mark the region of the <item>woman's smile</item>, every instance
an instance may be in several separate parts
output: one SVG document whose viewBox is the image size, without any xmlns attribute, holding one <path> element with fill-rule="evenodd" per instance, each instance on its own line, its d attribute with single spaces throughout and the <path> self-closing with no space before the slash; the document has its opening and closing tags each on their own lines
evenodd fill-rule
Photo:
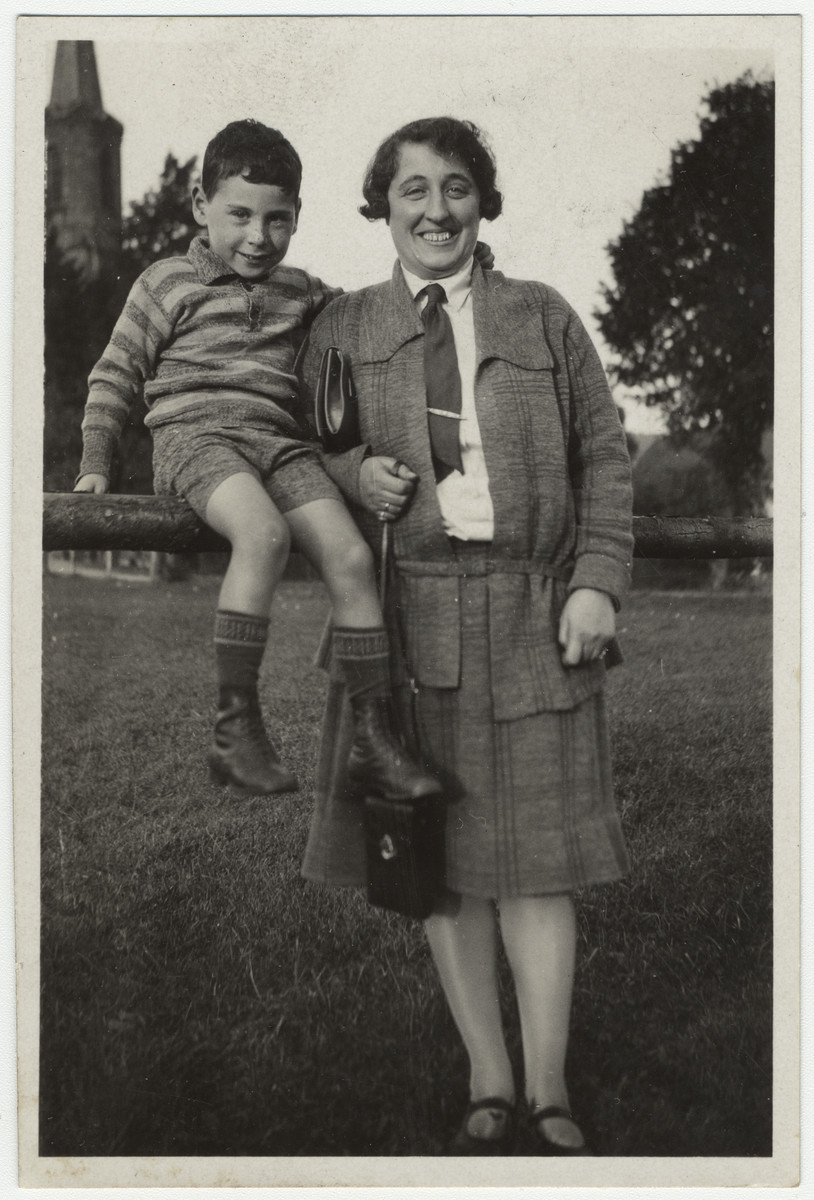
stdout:
<svg viewBox="0 0 814 1200">
<path fill-rule="evenodd" d="M 424 143 L 405 143 L 400 148 L 398 169 L 388 189 L 389 227 L 400 260 L 404 268 L 420 278 L 446 278 L 458 272 L 472 256 L 477 241 L 480 219 L 480 193 L 469 170 L 458 159 L 442 157 Z"/>
</svg>

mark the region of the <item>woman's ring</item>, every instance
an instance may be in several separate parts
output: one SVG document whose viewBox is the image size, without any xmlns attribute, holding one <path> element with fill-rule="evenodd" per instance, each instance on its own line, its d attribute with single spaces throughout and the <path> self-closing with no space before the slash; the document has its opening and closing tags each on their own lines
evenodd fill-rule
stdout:
<svg viewBox="0 0 814 1200">
<path fill-rule="evenodd" d="M 395 460 L 395 461 L 392 467 L 392 475 L 398 476 L 400 469 L 404 464 L 401 460 Z"/>
<path fill-rule="evenodd" d="M 385 502 L 383 506 L 383 510 L 384 514 L 389 512 L 391 507 L 390 502 Z"/>
</svg>

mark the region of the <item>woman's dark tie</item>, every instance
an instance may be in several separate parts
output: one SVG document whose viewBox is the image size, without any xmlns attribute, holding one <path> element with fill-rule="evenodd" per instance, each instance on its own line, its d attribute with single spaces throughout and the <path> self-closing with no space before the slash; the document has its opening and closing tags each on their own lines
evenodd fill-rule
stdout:
<svg viewBox="0 0 814 1200">
<path fill-rule="evenodd" d="M 424 347 L 424 365 L 429 434 L 436 474 L 436 478 L 439 482 L 454 469 L 463 473 L 459 436 L 459 424 L 461 419 L 461 388 L 452 327 L 448 316 L 441 306 L 446 300 L 445 290 L 438 284 L 432 284 L 421 291 L 428 297 L 421 315 L 425 330 Z"/>
</svg>

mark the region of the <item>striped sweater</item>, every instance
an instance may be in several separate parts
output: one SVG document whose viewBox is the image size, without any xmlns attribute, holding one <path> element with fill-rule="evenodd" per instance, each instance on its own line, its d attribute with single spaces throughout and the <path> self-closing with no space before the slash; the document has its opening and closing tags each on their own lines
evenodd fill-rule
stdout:
<svg viewBox="0 0 814 1200">
<path fill-rule="evenodd" d="M 134 401 L 142 394 L 149 412 L 145 422 L 150 428 L 169 423 L 193 423 L 199 428 L 238 426 L 269 428 L 287 436 L 303 436 L 295 416 L 298 388 L 295 372 L 296 355 L 313 320 L 339 292 L 301 269 L 279 265 L 266 280 L 250 284 L 238 278 L 200 236 L 193 241 L 186 256 L 157 261 L 137 279 L 102 357 L 89 375 L 89 392 L 82 428 L 84 450 L 79 474 L 99 473 L 109 478 L 112 453 Z"/>
</svg>

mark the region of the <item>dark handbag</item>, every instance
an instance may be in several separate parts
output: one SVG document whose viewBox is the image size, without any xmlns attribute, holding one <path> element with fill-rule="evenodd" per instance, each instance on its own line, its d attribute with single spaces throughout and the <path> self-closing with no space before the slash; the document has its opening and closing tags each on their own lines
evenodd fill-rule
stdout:
<svg viewBox="0 0 814 1200">
<path fill-rule="evenodd" d="M 340 350 L 330 346 L 323 352 L 315 398 L 315 423 L 318 436 L 327 453 L 340 453 L 358 446 L 360 441 L 357 399 L 349 366 L 346 359 Z"/>
<path fill-rule="evenodd" d="M 604 664 L 608 669 L 620 665 L 625 661 L 619 644 L 615 636 L 606 646 L 602 656 Z"/>
<path fill-rule="evenodd" d="M 414 918 L 423 919 L 430 915 L 444 886 L 445 861 L 445 804 L 438 794 L 412 801 L 397 801 L 368 796 L 364 802 L 364 819 L 367 875 L 367 898 L 370 903 Z"/>
<path fill-rule="evenodd" d="M 364 801 L 364 828 L 368 901 L 373 905 L 420 919 L 428 918 L 445 886 L 446 798 L 435 793 L 412 800 L 399 801 L 368 795 Z M 388 562 L 388 525 L 384 522 L 382 529 L 380 596 L 383 609 L 385 605 Z"/>
</svg>

